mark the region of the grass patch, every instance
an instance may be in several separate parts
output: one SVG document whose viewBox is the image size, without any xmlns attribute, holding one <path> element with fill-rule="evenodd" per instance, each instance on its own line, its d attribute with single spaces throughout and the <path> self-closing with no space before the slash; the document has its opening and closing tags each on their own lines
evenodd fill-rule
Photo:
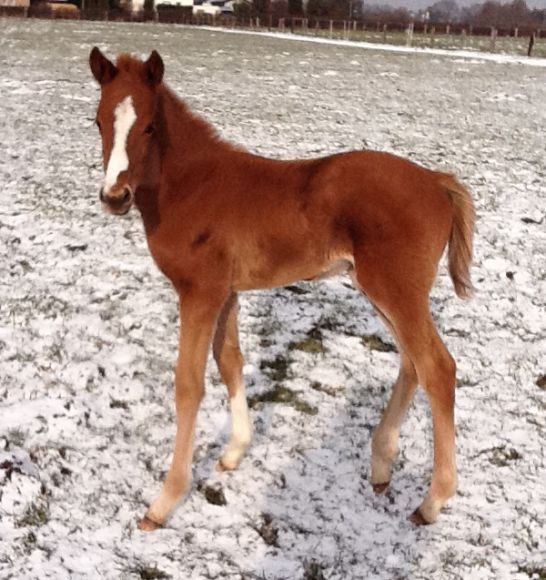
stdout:
<svg viewBox="0 0 546 580">
<path fill-rule="evenodd" d="M 332 397 L 337 397 L 338 393 L 338 390 L 342 390 L 342 386 L 337 388 L 324 385 L 317 381 L 313 381 L 310 386 L 313 390 L 324 393 Z"/>
<path fill-rule="evenodd" d="M 315 339 L 317 338 L 308 337 L 298 342 L 293 342 L 289 344 L 289 350 L 297 350 L 313 354 L 318 354 L 324 352 L 324 348 L 321 340 Z"/>
<path fill-rule="evenodd" d="M 257 395 L 248 398 L 248 404 L 251 409 L 259 403 L 292 403 L 297 396 L 295 392 L 287 388 L 277 384 L 273 389 Z"/>
<path fill-rule="evenodd" d="M 300 399 L 296 393 L 290 389 L 279 384 L 276 384 L 273 389 L 252 397 L 248 398 L 248 404 L 251 409 L 262 403 L 277 403 L 288 404 L 300 412 L 311 415 L 315 415 L 319 412 L 317 408 Z"/>
<path fill-rule="evenodd" d="M 143 580 L 153 580 L 168 579 L 172 577 L 165 572 L 162 571 L 155 566 L 150 566 L 143 564 L 139 564 L 135 567 L 130 569 L 129 572 L 136 575 L 138 577 Z"/>
<path fill-rule="evenodd" d="M 514 448 L 508 448 L 504 445 L 492 449 L 487 452 L 492 454 L 489 458 L 490 463 L 498 467 L 503 467 L 508 466 L 510 462 L 522 459 L 522 455 Z"/>
<path fill-rule="evenodd" d="M 112 399 L 109 406 L 113 409 L 118 408 L 125 410 L 129 410 L 129 405 L 127 401 Z"/>
<path fill-rule="evenodd" d="M 313 559 L 312 560 L 303 562 L 303 566 L 304 570 L 303 580 L 326 580 L 323 570 L 324 570 L 325 566 Z"/>
<path fill-rule="evenodd" d="M 308 333 L 307 337 L 299 341 L 289 343 L 289 350 L 297 350 L 313 354 L 319 354 L 325 351 L 323 344 L 323 336 L 320 328 L 314 326 Z"/>
<path fill-rule="evenodd" d="M 527 564 L 529 565 L 522 565 L 518 566 L 518 572 L 528 575 L 530 579 L 537 580 L 546 580 L 546 566 L 537 566 Z"/>
<path fill-rule="evenodd" d="M 32 503 L 27 509 L 24 514 L 16 523 L 16 527 L 37 527 L 42 526 L 49 521 L 49 507 L 48 503 L 44 501 L 41 501 L 36 503 Z"/>
<path fill-rule="evenodd" d="M 382 340 L 379 336 L 373 334 L 371 335 L 364 335 L 361 340 L 363 345 L 369 349 L 381 352 L 398 352 L 395 346 Z"/>
<path fill-rule="evenodd" d="M 222 487 L 218 484 L 211 485 L 206 483 L 201 482 L 197 486 L 198 491 L 203 494 L 207 502 L 213 505 L 222 506 L 227 505 L 227 501 L 224 494 Z"/>
<path fill-rule="evenodd" d="M 262 538 L 267 545 L 272 546 L 278 547 L 278 529 L 274 523 L 271 514 L 267 513 L 262 513 L 261 516 L 261 521 L 260 525 L 253 527 L 256 531 Z"/>
<path fill-rule="evenodd" d="M 289 362 L 286 358 L 279 354 L 274 360 L 270 361 L 261 361 L 260 365 L 260 369 L 273 381 L 283 382 L 288 376 Z"/>
<path fill-rule="evenodd" d="M 36 549 L 37 545 L 37 539 L 35 534 L 31 530 L 22 540 L 22 547 L 25 554 L 29 555 Z"/>
</svg>

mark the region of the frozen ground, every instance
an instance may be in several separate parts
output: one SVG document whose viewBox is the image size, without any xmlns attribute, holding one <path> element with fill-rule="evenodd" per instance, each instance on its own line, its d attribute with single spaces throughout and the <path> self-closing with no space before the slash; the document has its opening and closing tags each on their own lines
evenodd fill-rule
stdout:
<svg viewBox="0 0 546 580">
<path fill-rule="evenodd" d="M 0 577 L 22 579 L 109 578 L 246 579 L 515 579 L 546 578 L 546 389 L 540 378 L 546 373 L 546 217 L 545 184 L 546 68 L 448 56 L 404 54 L 164 26 L 2 21 L 0 40 L 0 259 Z M 368 335 L 389 341 L 370 308 L 343 279 L 245 295 L 242 303 L 241 332 L 256 437 L 238 472 L 215 474 L 212 467 L 228 434 L 226 395 L 211 364 L 197 430 L 194 491 L 163 529 L 149 536 L 136 530 L 136 521 L 158 489 L 169 458 L 174 430 L 172 379 L 177 330 L 175 297 L 150 260 L 137 213 L 120 220 L 101 213 L 97 197 L 101 173 L 98 135 L 92 123 L 98 92 L 87 69 L 87 54 L 95 43 L 112 54 L 124 49 L 143 54 L 156 47 L 165 57 L 168 82 L 227 137 L 265 155 L 306 157 L 365 147 L 394 151 L 429 166 L 455 171 L 474 192 L 479 217 L 474 277 L 480 292 L 472 302 L 458 301 L 443 266 L 431 301 L 438 325 L 458 363 L 457 423 L 460 488 L 436 525 L 416 530 L 405 519 L 426 492 L 431 462 L 430 418 L 424 395 L 418 395 L 402 431 L 402 446 L 389 496 L 375 498 L 369 484 L 369 440 L 397 371 L 397 356 Z M 278 392 L 277 384 L 289 389 L 285 402 L 263 402 L 261 395 Z"/>
</svg>

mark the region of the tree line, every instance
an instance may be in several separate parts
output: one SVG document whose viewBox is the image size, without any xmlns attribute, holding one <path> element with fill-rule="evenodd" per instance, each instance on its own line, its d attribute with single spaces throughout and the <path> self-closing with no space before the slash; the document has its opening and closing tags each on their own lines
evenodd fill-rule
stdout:
<svg viewBox="0 0 546 580">
<path fill-rule="evenodd" d="M 235 4 L 236 16 L 243 18 L 247 17 L 300 18 L 331 20 L 353 20 L 399 24 L 408 24 L 415 21 L 481 27 L 487 26 L 502 29 L 521 27 L 535 27 L 546 26 L 546 9 L 530 9 L 525 0 L 514 0 L 507 2 L 490 0 L 467 7 L 460 7 L 456 0 L 439 0 L 433 3 L 425 10 L 411 11 L 405 8 L 394 8 L 361 0 L 287 0 L 244 0 Z"/>
</svg>

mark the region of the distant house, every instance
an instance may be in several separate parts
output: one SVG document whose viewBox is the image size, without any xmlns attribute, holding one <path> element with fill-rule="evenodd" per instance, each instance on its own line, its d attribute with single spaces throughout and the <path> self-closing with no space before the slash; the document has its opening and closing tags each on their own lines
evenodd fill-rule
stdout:
<svg viewBox="0 0 546 580">
<path fill-rule="evenodd" d="M 30 5 L 30 0 L 0 0 L 0 7 L 7 7 L 28 8 Z"/>
<path fill-rule="evenodd" d="M 232 15 L 234 12 L 233 5 L 235 0 L 155 0 L 155 5 L 188 7 L 192 7 L 193 15 L 202 14 L 215 16 L 224 15 Z M 133 10 L 138 11 L 142 9 L 143 7 L 144 0 L 133 0 Z"/>
<path fill-rule="evenodd" d="M 227 15 L 231 15 L 234 13 L 233 4 L 233 0 L 193 0 L 193 14 L 207 14 L 217 16 L 222 14 Z"/>
</svg>

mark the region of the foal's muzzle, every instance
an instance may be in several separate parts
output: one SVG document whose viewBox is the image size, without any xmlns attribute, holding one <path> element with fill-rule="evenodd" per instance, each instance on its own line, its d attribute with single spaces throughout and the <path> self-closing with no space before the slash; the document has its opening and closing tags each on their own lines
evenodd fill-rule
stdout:
<svg viewBox="0 0 546 580">
<path fill-rule="evenodd" d="M 101 188 L 99 196 L 104 207 L 111 213 L 117 215 L 125 215 L 129 210 L 133 202 L 134 197 L 132 189 L 126 185 L 122 188 L 117 188 L 112 190 L 107 193 L 104 192 L 104 188 Z"/>
</svg>

